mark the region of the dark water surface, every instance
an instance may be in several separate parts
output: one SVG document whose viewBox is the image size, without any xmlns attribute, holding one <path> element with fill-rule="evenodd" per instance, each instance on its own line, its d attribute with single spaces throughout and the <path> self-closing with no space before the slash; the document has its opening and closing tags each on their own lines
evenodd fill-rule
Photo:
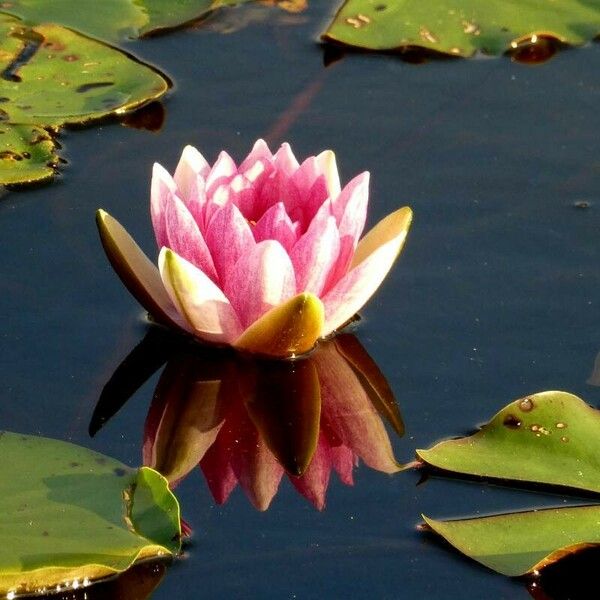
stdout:
<svg viewBox="0 0 600 600">
<path fill-rule="evenodd" d="M 148 329 L 141 310 L 110 269 L 97 239 L 93 211 L 102 206 L 121 221 L 151 256 L 156 255 L 148 208 L 150 170 L 155 160 L 172 170 L 184 145 L 193 143 L 212 161 L 223 147 L 240 160 L 258 137 L 266 137 L 273 147 L 287 139 L 300 158 L 330 147 L 336 151 L 344 182 L 362 170 L 372 171 L 370 225 L 400 205 L 411 205 L 416 216 L 404 252 L 381 290 L 366 308 L 356 334 L 389 380 L 407 425 L 404 438 L 392 438 L 398 461 L 412 460 L 415 448 L 469 431 L 514 398 L 546 389 L 570 390 L 594 405 L 600 404 L 600 389 L 586 383 L 600 347 L 599 307 L 600 143 L 600 45 L 561 52 L 546 64 L 530 67 L 504 59 L 437 61 L 415 67 L 391 56 L 353 54 L 325 69 L 322 49 L 314 42 L 334 9 L 315 0 L 307 13 L 293 16 L 254 7 L 235 11 L 259 21 L 228 36 L 202 27 L 133 43 L 127 49 L 168 73 L 177 84 L 165 102 L 166 121 L 160 133 L 125 128 L 115 123 L 62 136 L 69 165 L 57 184 L 22 193 L 7 192 L 0 200 L 0 237 L 3 257 L 0 281 L 1 341 L 0 428 L 70 440 L 118 458 L 133 466 L 140 464 L 144 422 L 158 376 L 154 376 L 92 440 L 87 434 L 88 423 L 105 382 Z M 198 469 L 177 488 L 184 516 L 196 532 L 185 556 L 168 571 L 154 598 L 530 598 L 523 582 L 502 577 L 459 556 L 432 537 L 415 531 L 421 513 L 440 518 L 561 504 L 562 497 L 471 482 L 433 478 L 418 486 L 415 472 L 391 476 L 359 466 L 351 488 L 332 478 L 324 511 L 317 511 L 284 479 L 269 511 L 257 512 L 239 488 L 223 506 L 216 505 Z"/>
</svg>

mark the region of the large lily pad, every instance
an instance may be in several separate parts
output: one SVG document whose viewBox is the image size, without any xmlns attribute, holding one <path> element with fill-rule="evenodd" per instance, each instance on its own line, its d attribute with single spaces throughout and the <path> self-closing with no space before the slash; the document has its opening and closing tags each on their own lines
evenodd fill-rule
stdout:
<svg viewBox="0 0 600 600">
<path fill-rule="evenodd" d="M 81 0 L 11 0 L 0 5 L 0 11 L 19 17 L 31 25 L 42 23 L 58 23 L 102 40 L 114 42 L 138 37 L 159 31 L 178 27 L 190 21 L 200 19 L 219 7 L 244 3 L 250 0 L 161 0 L 104 0 L 95 4 L 93 11 L 81 11 Z"/>
<path fill-rule="evenodd" d="M 24 27 L 15 19 L 0 15 L 0 34 L 3 40 L 0 55 L 0 68 L 4 72 L 0 83 L 0 95 L 3 99 L 1 107 L 7 119 L 12 123 L 51 126 L 86 123 L 116 113 L 122 113 L 142 105 L 163 95 L 168 90 L 168 82 L 155 71 L 118 50 L 57 25 L 42 25 L 31 28 Z"/>
<path fill-rule="evenodd" d="M 558 391 L 549 391 L 532 395 L 515 401 L 504 408 L 481 430 L 469 437 L 441 442 L 429 450 L 417 450 L 418 457 L 432 466 L 458 473 L 486 477 L 564 486 L 600 493 L 600 412 L 588 405 L 575 395 Z"/>
<path fill-rule="evenodd" d="M 5 184 L 42 181 L 53 177 L 58 159 L 55 148 L 55 144 L 49 133 L 42 128 L 31 125 L 12 125 L 8 123 L 0 123 L 0 183 Z"/>
<path fill-rule="evenodd" d="M 326 40 L 369 50 L 399 50 L 404 48 L 417 47 L 452 55 L 468 57 L 476 53 L 499 54 L 526 40 L 534 40 L 538 37 L 550 37 L 569 44 L 580 45 L 594 38 L 600 31 L 600 4 L 594 0 L 456 0 L 346 0 L 322 38 Z"/>
<path fill-rule="evenodd" d="M 168 82 L 154 70 L 120 51 L 58 25 L 41 25 L 30 29 L 13 17 L 0 14 L 0 129 L 3 133 L 0 143 L 0 184 L 28 183 L 49 178 L 54 174 L 57 161 L 54 142 L 46 129 L 55 129 L 66 124 L 84 124 L 115 114 L 119 114 L 135 109 L 163 95 L 168 90 Z"/>
<path fill-rule="evenodd" d="M 0 458 L 2 473 L 0 480 L 0 595 L 11 595 L 50 589 L 73 589 L 121 572 L 139 560 L 171 555 L 179 551 L 180 524 L 178 504 L 163 477 L 151 469 L 134 470 L 113 459 L 71 444 L 49 439 L 2 432 L 0 436 Z"/>
<path fill-rule="evenodd" d="M 426 524 L 460 551 L 488 567 L 508 576 L 519 576 L 539 570 L 569 554 L 593 545 L 600 545 L 600 505 L 579 507 L 541 510 L 462 520 L 438 521 L 424 517 Z"/>
</svg>

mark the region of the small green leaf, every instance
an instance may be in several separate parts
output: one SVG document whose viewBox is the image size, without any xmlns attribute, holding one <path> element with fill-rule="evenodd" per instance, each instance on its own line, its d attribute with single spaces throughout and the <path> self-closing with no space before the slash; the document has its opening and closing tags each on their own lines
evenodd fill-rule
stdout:
<svg viewBox="0 0 600 600">
<path fill-rule="evenodd" d="M 44 589 L 71 589 L 123 571 L 139 560 L 172 555 L 178 552 L 180 532 L 178 504 L 161 475 L 147 468 L 133 470 L 115 460 L 69 443 L 44 438 L 0 432 L 0 461 L 2 472 L 0 482 L 0 595 L 29 593 Z"/>
<path fill-rule="evenodd" d="M 0 184 L 30 183 L 43 181 L 52 178 L 55 172 L 55 165 L 58 160 L 53 139 L 45 129 L 31 125 L 12 125 L 8 123 L 0 123 Z"/>
<path fill-rule="evenodd" d="M 452 55 L 468 57 L 479 51 L 488 54 L 500 54 L 521 41 L 531 39 L 534 35 L 554 38 L 567 44 L 580 45 L 594 38 L 600 31 L 600 4 L 595 0 L 554 0 L 550 2 L 538 0 L 435 0 L 346 0 L 322 38 L 326 40 L 371 50 L 398 50 L 403 48 L 418 47 Z"/>
<path fill-rule="evenodd" d="M 582 507 L 549 509 L 462 520 L 444 521 L 437 521 L 424 516 L 426 524 L 463 553 L 488 567 L 508 576 L 520 576 L 540 569 L 567 555 L 593 545 L 600 545 L 600 506 L 586 506 Z"/>
<path fill-rule="evenodd" d="M 600 493 L 600 412 L 588 405 L 576 396 L 565 392 L 549 391 L 532 395 L 515 401 L 504 408 L 486 425 L 477 433 L 469 437 L 441 442 L 429 450 L 417 450 L 418 457 L 432 466 L 453 472 L 478 476 L 571 487 Z"/>
</svg>

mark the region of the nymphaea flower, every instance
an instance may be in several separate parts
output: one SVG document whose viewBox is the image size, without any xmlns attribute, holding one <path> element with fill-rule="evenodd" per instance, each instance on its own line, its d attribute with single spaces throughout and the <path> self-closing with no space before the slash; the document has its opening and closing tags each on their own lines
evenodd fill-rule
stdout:
<svg viewBox="0 0 600 600">
<path fill-rule="evenodd" d="M 388 215 L 360 240 L 366 219 L 369 173 L 359 174 L 341 189 L 334 152 L 328 150 L 299 164 L 287 143 L 273 155 L 264 141 L 258 139 L 248 157 L 238 166 L 226 152 L 222 152 L 213 166 L 191 145 L 185 148 L 173 177 L 157 163 L 154 167 L 151 189 L 151 217 L 160 251 L 157 269 L 117 221 L 100 209 L 96 217 L 103 245 L 113 266 L 130 291 L 158 322 L 184 331 L 207 342 L 229 345 L 242 350 L 281 358 L 309 352 L 317 341 L 345 325 L 379 287 L 401 250 L 413 216 L 407 206 Z"/>
</svg>

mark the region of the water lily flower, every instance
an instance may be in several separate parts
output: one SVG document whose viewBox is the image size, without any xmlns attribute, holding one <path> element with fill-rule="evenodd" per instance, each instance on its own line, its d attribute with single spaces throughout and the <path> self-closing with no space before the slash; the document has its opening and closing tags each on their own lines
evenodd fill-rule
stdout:
<svg viewBox="0 0 600 600">
<path fill-rule="evenodd" d="M 283 144 L 274 155 L 260 139 L 239 166 L 223 151 L 212 167 L 194 147 L 186 146 L 173 176 L 155 163 L 151 187 L 151 217 L 160 252 L 157 267 L 147 258 L 122 226 L 106 212 L 99 210 L 96 217 L 101 239 L 111 264 L 130 291 L 158 322 L 184 331 L 204 341 L 232 346 L 240 350 L 278 357 L 298 355 L 311 350 L 320 338 L 327 337 L 347 323 L 379 287 L 401 250 L 413 216 L 408 206 L 389 214 L 360 240 L 366 219 L 369 175 L 366 171 L 341 188 L 334 152 L 327 150 L 299 164 L 288 144 Z"/>
</svg>

